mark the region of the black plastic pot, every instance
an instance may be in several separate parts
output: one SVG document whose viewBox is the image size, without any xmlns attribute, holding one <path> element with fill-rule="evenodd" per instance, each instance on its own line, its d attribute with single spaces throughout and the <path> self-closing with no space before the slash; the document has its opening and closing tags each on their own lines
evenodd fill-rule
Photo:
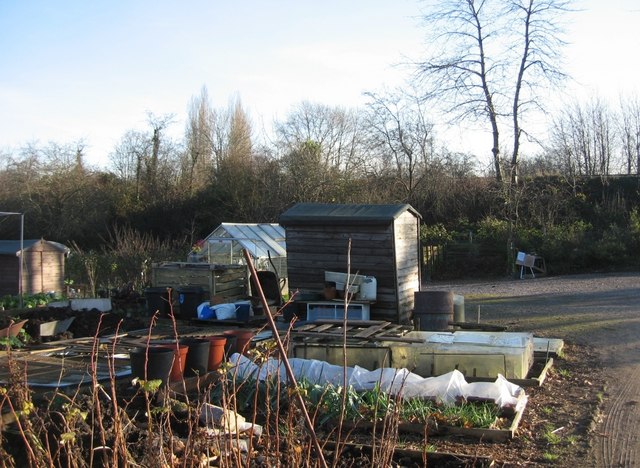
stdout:
<svg viewBox="0 0 640 468">
<path fill-rule="evenodd" d="M 169 377 L 174 359 L 174 350 L 167 348 L 154 347 L 142 348 L 136 348 L 130 351 L 130 357 L 132 377 L 147 381 L 152 380 L 162 380 L 163 385 L 168 385 Z M 145 370 L 145 362 L 146 364 L 146 373 Z"/>
<path fill-rule="evenodd" d="M 169 290 L 165 287 L 150 287 L 145 289 L 144 293 L 146 301 L 148 315 L 151 316 L 159 311 L 159 315 L 164 317 L 168 316 L 171 308 Z"/>
<path fill-rule="evenodd" d="M 185 338 L 180 340 L 180 344 L 188 345 L 189 349 L 186 358 L 186 362 L 184 370 L 184 376 L 189 377 L 199 375 L 203 375 L 207 373 L 209 356 L 210 341 L 205 339 L 191 338 Z"/>
</svg>

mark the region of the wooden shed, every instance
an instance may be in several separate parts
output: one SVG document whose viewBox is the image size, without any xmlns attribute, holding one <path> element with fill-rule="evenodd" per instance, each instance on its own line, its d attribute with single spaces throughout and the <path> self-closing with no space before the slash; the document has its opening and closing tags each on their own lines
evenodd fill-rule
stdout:
<svg viewBox="0 0 640 468">
<path fill-rule="evenodd" d="M 62 244 L 55 242 L 38 239 L 36 240 L 23 240 L 24 259 L 22 275 L 22 291 L 26 294 L 45 293 L 51 291 L 62 293 L 64 289 L 64 271 L 65 259 L 71 250 Z M 19 240 L 0 240 L 0 294 L 4 295 L 8 294 L 16 296 L 19 292 L 19 277 L 21 244 Z"/>
<path fill-rule="evenodd" d="M 299 203 L 282 214 L 279 221 L 286 231 L 287 247 L 287 262 L 290 291 L 319 291 L 324 287 L 324 271 L 347 272 L 349 239 L 351 242 L 350 262 L 352 274 L 374 276 L 377 281 L 377 299 L 370 307 L 371 319 L 405 323 L 410 323 L 414 302 L 414 291 L 418 291 L 421 279 L 419 230 L 421 217 L 415 209 L 407 204 L 369 205 L 352 205 Z"/>
</svg>

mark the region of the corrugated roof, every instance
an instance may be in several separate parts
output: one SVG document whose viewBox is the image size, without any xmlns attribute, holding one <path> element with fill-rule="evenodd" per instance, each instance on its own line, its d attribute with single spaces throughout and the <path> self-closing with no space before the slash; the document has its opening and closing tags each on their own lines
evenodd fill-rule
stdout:
<svg viewBox="0 0 640 468">
<path fill-rule="evenodd" d="M 214 230 L 205 240 L 212 238 L 230 238 L 238 242 L 243 248 L 248 250 L 254 258 L 267 258 L 270 251 L 271 257 L 286 257 L 286 244 L 284 228 L 278 224 L 273 224 L 267 223 L 261 224 L 237 223 L 222 223 L 219 227 Z"/>
<path fill-rule="evenodd" d="M 17 255 L 20 250 L 20 240 L 0 240 L 0 255 Z M 43 241 L 54 247 L 58 250 L 65 253 L 69 253 L 69 248 L 64 245 L 57 242 L 51 241 Z M 24 239 L 23 244 L 24 250 L 28 250 L 43 239 Z"/>
<path fill-rule="evenodd" d="M 279 221 L 284 226 L 298 224 L 316 224 L 320 223 L 341 224 L 388 224 L 392 222 L 405 212 L 409 211 L 417 217 L 421 218 L 420 214 L 409 204 L 332 204 L 310 203 L 298 203 L 281 215 Z"/>
</svg>

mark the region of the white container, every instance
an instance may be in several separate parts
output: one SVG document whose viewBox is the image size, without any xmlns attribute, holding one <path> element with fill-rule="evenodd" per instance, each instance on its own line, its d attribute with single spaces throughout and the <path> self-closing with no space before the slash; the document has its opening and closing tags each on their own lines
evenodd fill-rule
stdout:
<svg viewBox="0 0 640 468">
<path fill-rule="evenodd" d="M 360 290 L 358 298 L 363 301 L 375 301 L 377 297 L 377 281 L 375 277 L 371 276 L 366 276 L 362 281 L 360 285 Z"/>
</svg>

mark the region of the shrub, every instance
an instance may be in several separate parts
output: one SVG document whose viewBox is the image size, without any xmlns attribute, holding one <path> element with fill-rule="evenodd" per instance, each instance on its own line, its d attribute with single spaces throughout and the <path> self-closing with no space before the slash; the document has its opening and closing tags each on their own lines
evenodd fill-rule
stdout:
<svg viewBox="0 0 640 468">
<path fill-rule="evenodd" d="M 445 226 L 440 223 L 432 225 L 422 225 L 420 229 L 420 239 L 423 244 L 432 245 L 440 245 L 445 244 L 452 241 L 453 237 L 452 233 L 448 232 Z"/>
</svg>

